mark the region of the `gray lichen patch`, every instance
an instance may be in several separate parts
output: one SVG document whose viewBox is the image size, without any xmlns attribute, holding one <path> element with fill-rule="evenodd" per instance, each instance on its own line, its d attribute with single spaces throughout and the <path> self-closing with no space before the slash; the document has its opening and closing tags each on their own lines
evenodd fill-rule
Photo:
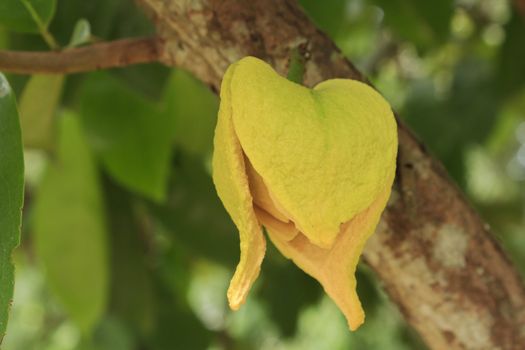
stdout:
<svg viewBox="0 0 525 350">
<path fill-rule="evenodd" d="M 465 256 L 468 244 L 468 236 L 459 228 L 457 226 L 446 224 L 441 227 L 436 234 L 433 251 L 434 259 L 444 266 L 450 268 L 461 268 L 465 267 Z"/>
<path fill-rule="evenodd" d="M 450 348 L 471 350 L 482 349 L 501 349 L 491 340 L 490 331 L 493 322 L 492 318 L 489 314 L 478 311 L 475 305 L 469 305 L 463 310 L 458 310 L 453 303 L 449 303 L 445 302 L 438 305 L 429 305 L 423 304 L 419 306 L 420 313 L 424 315 L 435 324 L 442 329 L 447 330 L 454 336 L 448 340 Z M 436 313 L 436 308 L 440 311 Z"/>
</svg>

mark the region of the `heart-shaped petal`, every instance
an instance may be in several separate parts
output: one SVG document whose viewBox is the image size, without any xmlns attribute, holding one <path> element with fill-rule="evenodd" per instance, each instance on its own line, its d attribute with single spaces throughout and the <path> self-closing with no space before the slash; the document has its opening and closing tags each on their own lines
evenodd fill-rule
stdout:
<svg viewBox="0 0 525 350">
<path fill-rule="evenodd" d="M 233 66 L 228 88 L 236 92 L 230 95 L 234 128 L 243 151 L 276 200 L 296 226 L 315 245 L 325 248 L 331 247 L 343 224 L 371 205 L 384 189 L 391 186 L 389 181 L 397 150 L 397 138 L 395 120 L 389 105 L 378 93 L 366 84 L 352 80 L 337 79 L 326 81 L 310 89 L 289 81 L 276 73 L 269 65 L 255 58 L 246 57 Z"/>
</svg>

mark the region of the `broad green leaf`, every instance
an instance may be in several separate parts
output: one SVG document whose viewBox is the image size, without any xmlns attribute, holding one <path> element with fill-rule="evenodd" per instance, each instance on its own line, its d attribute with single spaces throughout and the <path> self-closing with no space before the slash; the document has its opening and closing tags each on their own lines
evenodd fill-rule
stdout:
<svg viewBox="0 0 525 350">
<path fill-rule="evenodd" d="M 34 18 L 22 0 L 2 0 L 0 3 L 0 25 L 2 25 L 13 31 L 35 33 L 39 32 L 39 28 Z M 25 0 L 34 10 L 39 19 L 46 28 L 48 26 L 55 12 L 56 0 Z"/>
<path fill-rule="evenodd" d="M 420 48 L 428 48 L 440 43 L 447 39 L 449 33 L 450 21 L 453 9 L 453 0 L 430 1 L 408 0 L 369 0 L 374 4 L 380 7 L 384 12 L 384 20 L 387 26 L 391 28 L 393 32 L 403 39 L 410 41 Z"/>
<path fill-rule="evenodd" d="M 90 76 L 83 87 L 83 91 L 81 95 L 81 117 L 91 145 L 100 157 L 106 169 L 119 183 L 140 194 L 159 202 L 164 200 L 169 172 L 169 165 L 172 152 L 173 118 L 168 114 L 163 112 L 160 107 L 151 103 L 136 93 L 127 88 L 106 73 L 98 73 Z"/>
<path fill-rule="evenodd" d="M 24 182 L 23 178 L 24 174 L 23 151 L 18 114 L 15 99 L 10 86 L 5 77 L 0 72 L 0 344 L 6 329 L 10 304 L 13 295 L 14 279 L 14 268 L 11 259 L 12 252 L 19 243 L 20 236 L 21 212 L 23 201 Z"/>
<path fill-rule="evenodd" d="M 167 103 L 167 112 L 175 118 L 174 133 L 175 143 L 189 153 L 192 154 L 205 156 L 211 154 L 215 124 L 218 108 L 218 98 L 208 88 L 184 70 L 175 70 L 169 82 L 167 92 L 163 98 Z"/>
<path fill-rule="evenodd" d="M 64 113 L 60 119 L 59 141 L 55 158 L 51 161 L 38 191 L 35 205 L 34 240 L 35 250 L 39 261 L 46 274 L 49 286 L 70 316 L 84 332 L 89 333 L 104 311 L 108 292 L 108 271 L 107 238 L 102 195 L 96 165 L 81 130 L 77 116 L 71 113 Z"/>
<path fill-rule="evenodd" d="M 55 118 L 56 110 L 60 100 L 64 79 L 64 75 L 34 75 L 27 83 L 20 97 L 20 119 L 24 146 L 30 148 L 39 148 L 49 150 L 53 148 L 55 133 Z"/>
</svg>

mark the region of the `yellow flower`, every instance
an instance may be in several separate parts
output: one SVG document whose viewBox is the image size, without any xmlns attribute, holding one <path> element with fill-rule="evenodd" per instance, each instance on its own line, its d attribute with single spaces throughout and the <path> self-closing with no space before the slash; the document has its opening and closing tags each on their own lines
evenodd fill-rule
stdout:
<svg viewBox="0 0 525 350">
<path fill-rule="evenodd" d="M 240 261 L 229 286 L 228 295 L 230 307 L 235 310 L 243 304 L 252 285 L 258 276 L 266 248 L 262 225 L 266 228 L 269 237 L 281 253 L 310 275 L 318 280 L 346 317 L 350 328 L 354 331 L 365 319 L 356 291 L 355 270 L 366 239 L 373 233 L 388 199 L 394 177 L 397 146 L 397 131 L 395 119 L 388 103 L 372 88 L 356 80 L 336 79 L 325 81 L 310 89 L 289 81 L 278 75 L 267 63 L 252 57 L 247 57 L 231 65 L 224 76 L 221 88 L 221 101 L 214 142 L 213 177 L 218 194 L 240 233 Z"/>
</svg>

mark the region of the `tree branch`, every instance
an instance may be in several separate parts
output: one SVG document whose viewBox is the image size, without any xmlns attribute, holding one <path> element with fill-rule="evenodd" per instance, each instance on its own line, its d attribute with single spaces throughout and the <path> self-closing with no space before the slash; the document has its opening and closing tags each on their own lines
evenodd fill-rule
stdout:
<svg viewBox="0 0 525 350">
<path fill-rule="evenodd" d="M 488 227 L 470 206 L 437 161 L 433 159 L 404 125 L 399 124 L 399 150 L 397 176 L 390 202 L 376 233 L 368 243 L 363 258 L 376 272 L 390 296 L 410 323 L 432 349 L 525 349 L 525 289 L 516 270 L 491 235 Z M 138 0 L 155 23 L 158 35 L 166 41 L 160 60 L 169 65 L 183 66 L 218 91 L 222 77 L 229 64 L 247 55 L 257 56 L 269 62 L 282 74 L 286 73 L 291 51 L 300 46 L 309 53 L 310 58 L 305 67 L 304 84 L 311 86 L 322 80 L 338 77 L 366 80 L 325 35 L 316 30 L 294 0 L 199 0 L 189 1 L 167 0 Z"/>
<path fill-rule="evenodd" d="M 98 43 L 88 46 L 60 51 L 36 52 L 14 51 L 0 50 L 0 71 L 22 74 L 33 74 L 38 73 L 51 74 L 76 73 L 111 68 L 121 67 L 140 63 L 155 62 L 159 60 L 163 41 L 159 38 L 148 38 L 126 39 L 109 42 Z"/>
</svg>

